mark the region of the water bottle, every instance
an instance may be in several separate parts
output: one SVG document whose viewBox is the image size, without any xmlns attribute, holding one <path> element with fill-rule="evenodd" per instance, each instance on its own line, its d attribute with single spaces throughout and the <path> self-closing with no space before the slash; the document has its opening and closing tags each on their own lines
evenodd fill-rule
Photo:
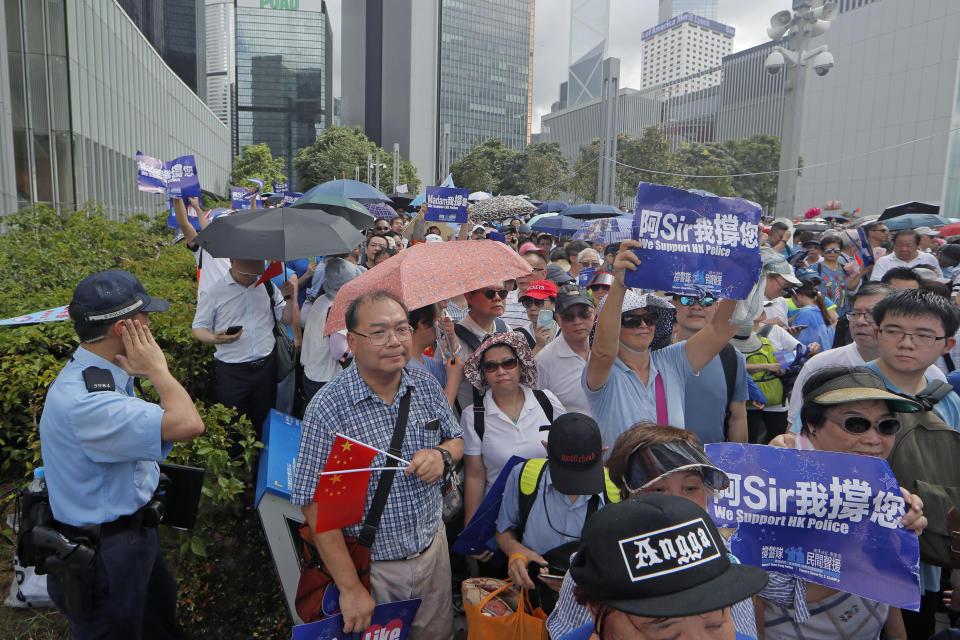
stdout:
<svg viewBox="0 0 960 640">
<path fill-rule="evenodd" d="M 46 490 L 44 466 L 40 466 L 35 468 L 33 472 L 33 479 L 29 487 L 29 491 L 32 493 L 41 493 Z"/>
</svg>

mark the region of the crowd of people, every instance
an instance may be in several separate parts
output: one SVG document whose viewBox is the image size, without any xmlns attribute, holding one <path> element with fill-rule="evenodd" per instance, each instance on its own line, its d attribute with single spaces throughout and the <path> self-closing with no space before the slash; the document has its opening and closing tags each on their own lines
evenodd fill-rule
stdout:
<svg viewBox="0 0 960 640">
<path fill-rule="evenodd" d="M 533 231 L 521 217 L 450 229 L 423 221 L 426 208 L 374 220 L 364 244 L 345 254 L 288 262 L 281 273 L 257 287 L 267 265 L 260 260 L 214 258 L 198 245 L 183 201 L 174 200 L 177 221 L 199 270 L 193 336 L 214 346 L 216 399 L 249 417 L 258 434 L 271 407 L 304 419 L 291 496 L 313 531 L 325 501 L 316 495 L 317 481 L 338 432 L 410 462 L 400 473 L 372 473 L 362 522 L 311 535 L 322 566 L 338 589 L 345 633 L 367 630 L 376 604 L 421 598 L 410 638 L 452 638 L 462 582 L 472 576 L 507 578 L 528 590 L 551 638 L 843 638 L 927 640 L 960 610 L 960 552 L 941 560 L 926 552 L 920 567 L 922 607 L 914 613 L 784 574 L 739 564 L 705 510 L 731 480 L 704 452 L 704 444 L 725 442 L 750 443 L 887 458 L 903 490 L 903 526 L 926 541 L 951 536 L 946 513 L 960 501 L 960 372 L 956 370 L 960 244 L 943 243 L 930 228 L 908 229 L 890 235 L 883 221 L 865 225 L 869 246 L 860 246 L 856 230 L 835 226 L 815 236 L 782 219 L 761 222 L 760 313 L 742 320 L 737 301 L 705 293 L 639 290 L 625 286 L 625 275 L 645 268 L 635 252 L 638 242 L 590 243 Z M 40 427 L 45 455 L 64 455 L 74 444 L 98 462 L 120 456 L 158 460 L 170 441 L 195 437 L 199 426 L 159 363 L 146 312 L 165 309 L 138 286 L 106 271 L 79 285 L 70 310 L 83 345 L 52 389 L 73 395 L 44 412 Z M 350 300 L 343 331 L 325 334 L 334 299 L 345 284 L 421 242 L 485 242 L 494 229 L 531 270 L 414 310 L 384 291 Z M 148 423 L 123 453 L 63 431 L 71 421 L 102 419 L 110 411 L 145 411 L 126 383 L 133 376 L 147 376 L 160 392 L 162 411 L 139 417 Z M 704 563 L 662 571 L 625 561 L 619 541 L 678 528 L 703 541 Z M 113 507 L 64 508 L 77 478 L 48 478 L 55 518 L 72 526 L 109 522 L 128 513 L 110 491 L 100 492 Z M 503 473 L 503 497 L 491 546 L 469 556 L 450 549 Z M 169 623 L 172 590 L 154 536 L 144 543 L 160 561 L 145 570 L 150 590 L 128 577 L 131 601 L 156 595 L 164 604 L 141 615 Z M 280 322 L 300 349 L 300 367 L 279 372 L 274 327 Z M 84 366 L 112 372 L 108 401 L 92 391 Z M 355 541 L 369 542 L 369 573 L 354 562 Z M 76 629 L 111 624 L 113 609 L 94 620 L 70 618 Z M 155 479 L 138 476 L 138 496 Z M 389 458 L 380 453 L 369 466 L 386 467 Z M 69 413 L 63 401 L 87 408 Z"/>
</svg>

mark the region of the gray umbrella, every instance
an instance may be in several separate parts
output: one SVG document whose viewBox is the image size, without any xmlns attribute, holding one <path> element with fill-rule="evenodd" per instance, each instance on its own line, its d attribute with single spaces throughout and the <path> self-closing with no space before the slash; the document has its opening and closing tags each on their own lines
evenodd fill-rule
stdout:
<svg viewBox="0 0 960 640">
<path fill-rule="evenodd" d="M 196 236 L 195 242 L 215 257 L 226 257 L 242 259 L 261 259 L 273 261 L 284 261 L 314 256 L 348 253 L 364 241 L 364 236 L 345 219 L 316 210 L 299 209 L 287 207 L 219 217 Z"/>
<path fill-rule="evenodd" d="M 536 207 L 526 200 L 518 196 L 504 195 L 482 200 L 471 204 L 471 222 L 478 222 L 499 220 L 532 212 Z"/>
</svg>

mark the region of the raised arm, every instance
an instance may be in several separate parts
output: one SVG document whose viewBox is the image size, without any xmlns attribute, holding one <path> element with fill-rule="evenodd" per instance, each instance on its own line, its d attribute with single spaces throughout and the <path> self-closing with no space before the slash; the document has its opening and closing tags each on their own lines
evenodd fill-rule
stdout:
<svg viewBox="0 0 960 640">
<path fill-rule="evenodd" d="M 187 244 L 192 248 L 194 247 L 194 240 L 198 233 L 190 222 L 186 209 L 183 202 L 182 198 L 177 197 L 172 198 L 175 217 L 179 228 Z M 204 218 L 201 214 L 200 219 Z"/>
<path fill-rule="evenodd" d="M 624 283 L 625 270 L 635 270 L 641 262 L 632 249 L 641 245 L 633 240 L 622 241 L 620 250 L 617 254 L 612 265 L 614 281 L 598 315 L 594 339 L 586 372 L 586 380 L 588 388 L 593 391 L 600 389 L 607 381 L 619 352 L 619 340 L 621 325 L 621 311 L 626 290 Z"/>
<path fill-rule="evenodd" d="M 719 304 L 716 312 L 711 322 L 689 339 L 686 343 L 686 353 L 692 369 L 695 373 L 699 373 L 709 362 L 713 360 L 736 333 L 737 325 L 731 325 L 729 321 L 736 307 L 737 301 L 732 299 L 723 299 Z"/>
</svg>

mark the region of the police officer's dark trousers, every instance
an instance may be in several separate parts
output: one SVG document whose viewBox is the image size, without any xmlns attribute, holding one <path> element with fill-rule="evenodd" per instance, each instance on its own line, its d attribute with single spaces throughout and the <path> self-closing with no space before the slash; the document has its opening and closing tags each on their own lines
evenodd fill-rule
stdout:
<svg viewBox="0 0 960 640">
<path fill-rule="evenodd" d="M 72 640 L 156 640 L 186 637 L 176 618 L 176 585 L 166 566 L 159 544 L 157 529 L 138 526 L 102 537 L 95 563 L 96 574 L 93 612 L 83 616 L 68 616 Z M 55 577 L 51 574 L 48 578 L 48 589 L 50 597 L 62 612 L 62 601 Z"/>
</svg>

